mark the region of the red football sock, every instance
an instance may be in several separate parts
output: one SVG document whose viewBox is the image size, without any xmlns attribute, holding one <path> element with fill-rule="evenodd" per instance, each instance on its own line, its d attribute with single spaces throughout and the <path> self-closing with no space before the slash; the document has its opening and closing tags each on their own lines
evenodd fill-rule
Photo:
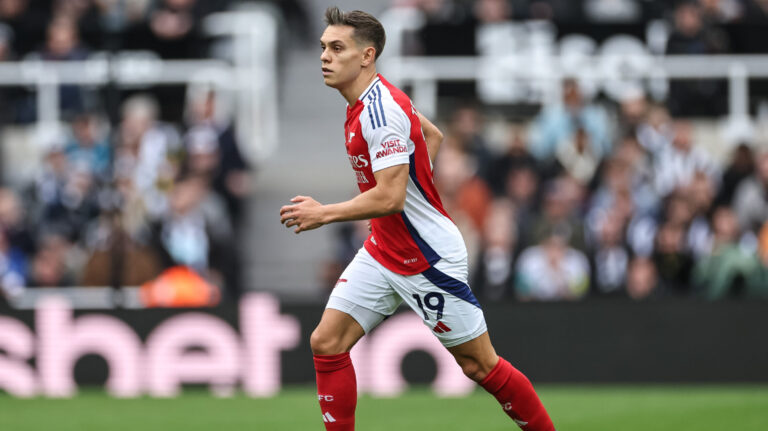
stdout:
<svg viewBox="0 0 768 431">
<path fill-rule="evenodd" d="M 354 431 L 354 425 L 357 396 L 356 378 L 349 352 L 335 355 L 314 355 L 314 360 L 318 392 L 318 397 L 326 430 L 331 431 Z"/>
<path fill-rule="evenodd" d="M 480 384 L 485 389 L 499 401 L 505 411 L 524 431 L 554 431 L 554 425 L 529 380 L 519 371 L 503 358 L 499 358 L 499 362 Z"/>
</svg>

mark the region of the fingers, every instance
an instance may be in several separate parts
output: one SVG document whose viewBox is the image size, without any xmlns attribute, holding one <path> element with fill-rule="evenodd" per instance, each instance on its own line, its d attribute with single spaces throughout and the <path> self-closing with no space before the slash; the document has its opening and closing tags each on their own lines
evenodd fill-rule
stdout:
<svg viewBox="0 0 768 431">
<path fill-rule="evenodd" d="M 302 227 L 300 219 L 301 218 L 299 206 L 303 202 L 312 200 L 310 197 L 298 195 L 294 197 L 289 201 L 293 204 L 282 206 L 280 210 L 281 224 L 284 224 L 286 228 L 296 227 L 294 231 L 297 234 L 309 229 Z"/>
<path fill-rule="evenodd" d="M 285 223 L 284 223 L 286 228 L 291 228 L 289 227 L 300 225 L 300 221 L 299 221 L 295 219 L 290 219 Z"/>
<path fill-rule="evenodd" d="M 297 215 L 292 211 L 290 210 L 282 211 L 281 209 L 281 223 L 285 224 L 287 221 L 294 220 Z"/>
<path fill-rule="evenodd" d="M 280 208 L 280 215 L 283 216 L 284 214 L 292 212 L 294 208 L 293 209 L 294 205 L 286 205 Z"/>
</svg>

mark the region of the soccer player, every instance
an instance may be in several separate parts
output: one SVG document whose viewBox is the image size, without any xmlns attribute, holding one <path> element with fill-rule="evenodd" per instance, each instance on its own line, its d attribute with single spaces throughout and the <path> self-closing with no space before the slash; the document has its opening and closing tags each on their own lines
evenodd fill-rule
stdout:
<svg viewBox="0 0 768 431">
<path fill-rule="evenodd" d="M 505 412 L 524 430 L 547 431 L 554 430 L 551 420 L 528 379 L 494 351 L 480 305 L 467 284 L 467 252 L 459 231 L 444 209 L 432 180 L 432 162 L 442 139 L 440 131 L 414 108 L 409 98 L 377 73 L 375 62 L 384 47 L 385 31 L 376 18 L 362 11 L 343 12 L 333 6 L 324 14 L 327 26 L 320 40 L 322 71 L 325 84 L 338 90 L 348 103 L 345 127 L 345 147 L 361 193 L 349 201 L 324 205 L 307 196 L 297 196 L 280 209 L 281 223 L 299 233 L 333 222 L 370 219 L 371 235 L 343 273 L 331 295 L 321 320 L 310 339 L 315 365 L 319 399 L 326 431 L 353 431 L 357 396 L 356 379 L 349 352 L 358 340 L 375 327 L 404 301 L 422 318 L 425 324 L 454 356 L 466 375 L 477 382 L 500 402 Z"/>
</svg>

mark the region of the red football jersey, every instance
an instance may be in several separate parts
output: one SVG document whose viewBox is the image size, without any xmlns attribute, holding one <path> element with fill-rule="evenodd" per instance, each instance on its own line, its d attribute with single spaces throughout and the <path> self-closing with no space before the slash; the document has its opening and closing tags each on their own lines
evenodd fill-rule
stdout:
<svg viewBox="0 0 768 431">
<path fill-rule="evenodd" d="M 444 209 L 433 182 L 432 168 L 418 115 L 407 95 L 378 75 L 353 106 L 348 106 L 345 126 L 346 148 L 360 191 L 364 192 L 376 186 L 374 172 L 393 166 L 403 164 L 409 164 L 409 176 L 404 211 L 371 220 L 372 232 L 364 244 L 369 253 L 386 268 L 403 275 L 422 273 L 440 259 L 456 262 L 466 258 L 466 249 L 459 231 Z"/>
</svg>

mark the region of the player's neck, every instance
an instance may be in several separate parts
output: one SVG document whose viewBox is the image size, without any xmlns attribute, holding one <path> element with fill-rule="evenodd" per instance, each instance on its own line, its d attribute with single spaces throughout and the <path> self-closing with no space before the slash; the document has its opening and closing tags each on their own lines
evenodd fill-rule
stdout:
<svg viewBox="0 0 768 431">
<path fill-rule="evenodd" d="M 369 69 L 363 70 L 353 82 L 348 86 L 339 90 L 350 106 L 354 106 L 359 98 L 365 90 L 377 76 L 377 72 L 375 66 Z"/>
</svg>

